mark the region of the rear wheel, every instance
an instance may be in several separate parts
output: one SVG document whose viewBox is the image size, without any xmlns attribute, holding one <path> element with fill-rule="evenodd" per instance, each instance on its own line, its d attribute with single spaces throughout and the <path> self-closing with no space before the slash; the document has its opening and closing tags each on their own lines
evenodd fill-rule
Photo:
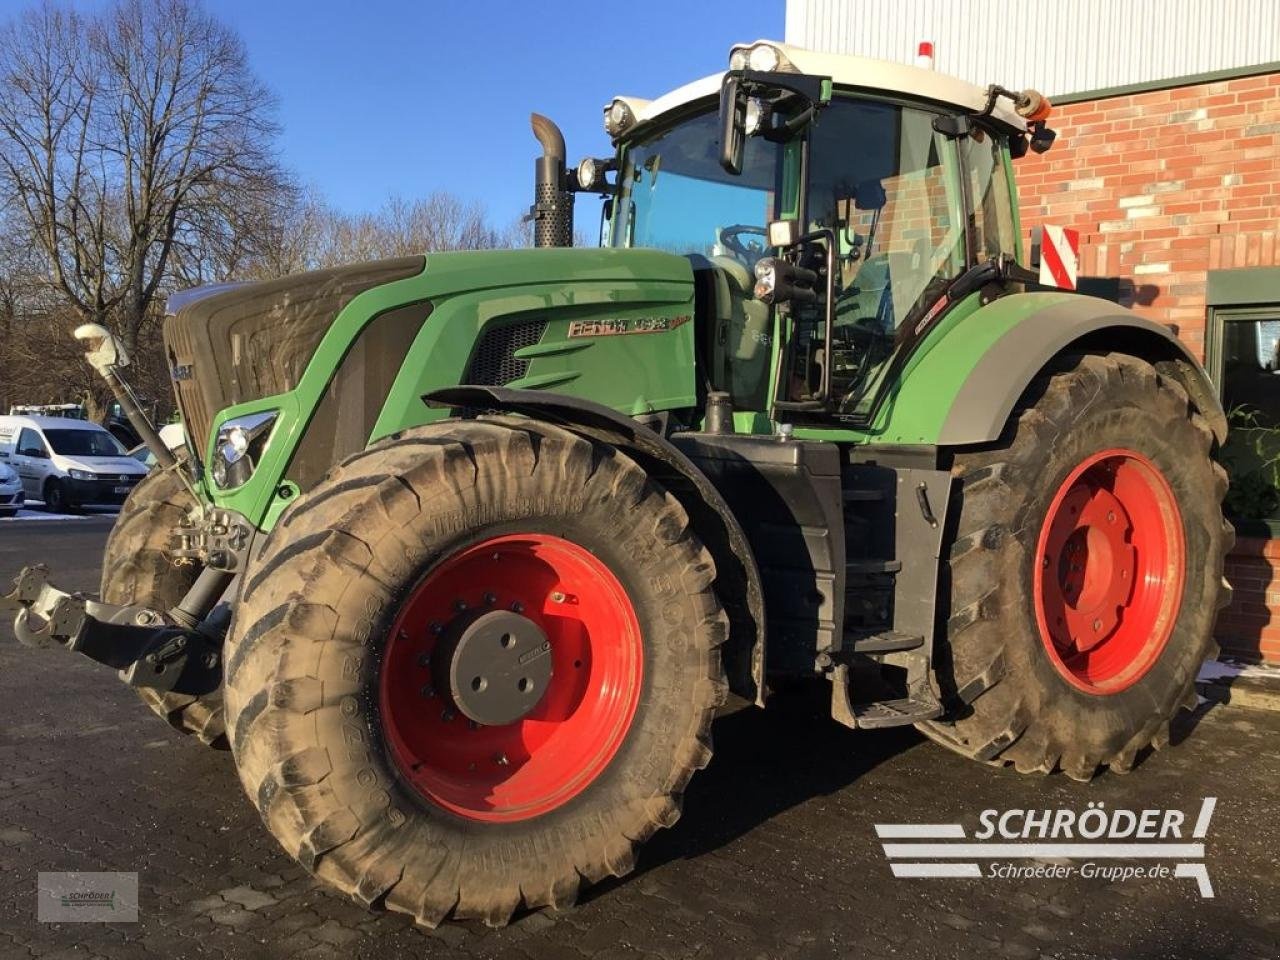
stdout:
<svg viewBox="0 0 1280 960">
<path fill-rule="evenodd" d="M 137 604 L 160 610 L 170 609 L 180 601 L 198 577 L 199 567 L 194 564 L 177 565 L 169 555 L 169 537 L 194 502 L 174 470 L 152 471 L 129 493 L 107 541 L 102 568 L 101 594 L 105 602 L 124 605 Z M 193 735 L 208 745 L 225 750 L 226 743 L 221 690 L 198 697 L 137 686 L 136 692 L 151 710 L 182 732 Z"/>
<path fill-rule="evenodd" d="M 951 707 L 946 718 L 920 725 L 937 742 L 976 759 L 1046 774 L 1059 767 L 1075 779 L 1089 779 L 1102 764 L 1123 772 L 1131 768 L 1140 750 L 1167 742 L 1170 721 L 1180 707 L 1195 706 L 1194 681 L 1202 661 L 1217 652 L 1212 636 L 1216 613 L 1231 597 L 1221 571 L 1234 534 L 1220 512 L 1227 476 L 1211 458 L 1213 436 L 1180 385 L 1137 358 L 1115 354 L 1074 356 L 1031 388 L 1004 441 L 993 449 L 959 455 L 954 463 L 960 486 L 958 517 L 946 575 L 951 586 L 946 640 L 938 654 L 939 677 Z"/>
<path fill-rule="evenodd" d="M 619 451 L 543 424 L 506 418 L 433 424 L 387 439 L 347 461 L 288 512 L 250 571 L 227 652 L 227 703 L 240 779 L 280 843 L 314 873 L 369 905 L 402 911 L 431 926 L 451 915 L 501 925 L 517 908 L 572 904 L 581 883 L 631 871 L 635 846 L 677 819 L 684 785 L 710 759 L 710 722 L 724 695 L 718 650 L 728 625 L 712 591 L 714 568 L 680 506 Z"/>
</svg>

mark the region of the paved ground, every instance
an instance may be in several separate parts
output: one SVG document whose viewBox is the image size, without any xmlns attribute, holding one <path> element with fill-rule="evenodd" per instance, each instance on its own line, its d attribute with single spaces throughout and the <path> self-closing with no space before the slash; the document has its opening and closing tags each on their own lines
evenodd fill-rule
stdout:
<svg viewBox="0 0 1280 960">
<path fill-rule="evenodd" d="M 73 514 L 61 514 L 49 512 L 42 501 L 27 500 L 22 508 L 11 515 L 6 513 L 0 517 L 0 525 L 25 521 L 52 521 L 83 520 L 106 516 L 114 517 L 120 509 L 115 506 L 85 507 Z"/>
<path fill-rule="evenodd" d="M 723 720 L 716 732 L 717 759 L 688 791 L 685 818 L 646 847 L 636 875 L 597 888 L 573 911 L 532 914 L 502 931 L 453 924 L 425 933 L 396 915 L 374 916 L 319 887 L 277 849 L 241 795 L 229 758 L 182 739 L 149 715 L 106 670 L 58 651 L 19 650 L 6 625 L 0 627 L 0 958 L 294 957 L 305 958 L 407 957 L 575 960 L 582 958 L 972 957 L 1275 958 L 1280 940 L 1280 820 L 1280 714 L 1214 706 L 1192 718 L 1185 741 L 1150 757 L 1129 777 L 1103 776 L 1086 787 L 1060 777 L 1030 779 L 973 765 L 920 740 L 914 733 L 856 734 L 815 718 L 822 708 L 800 700 Z M 1206 795 L 1220 798 L 1208 838 L 1207 865 L 1218 897 L 1201 900 L 1191 879 L 1107 884 L 1100 880 L 913 880 L 893 878 L 875 838 L 875 822 L 964 823 L 972 833 L 984 808 L 1043 808 L 1104 802 L 1108 809 L 1174 806 L 1195 814 Z M 40 924 L 34 917 L 38 870 L 137 870 L 141 876 L 141 922 L 132 924 Z M 108 519 L 62 523 L 13 523 L 0 528 L 0 577 L 6 581 L 24 561 L 44 558 L 67 586 L 92 589 Z"/>
</svg>

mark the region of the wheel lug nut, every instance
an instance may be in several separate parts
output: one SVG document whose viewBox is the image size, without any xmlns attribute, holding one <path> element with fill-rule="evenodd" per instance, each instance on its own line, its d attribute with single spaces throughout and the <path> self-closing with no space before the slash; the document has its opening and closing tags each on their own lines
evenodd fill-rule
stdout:
<svg viewBox="0 0 1280 960">
<path fill-rule="evenodd" d="M 435 696 L 434 688 L 430 684 L 422 686 L 421 691 L 421 695 L 425 698 L 429 699 Z"/>
<path fill-rule="evenodd" d="M 455 610 L 460 612 L 467 610 L 467 605 L 465 601 L 461 599 L 454 600 L 454 606 Z"/>
<path fill-rule="evenodd" d="M 437 622 L 432 622 L 429 627 L 431 634 L 439 634 L 442 632 L 443 628 L 441 624 Z"/>
<path fill-rule="evenodd" d="M 445 723 L 452 722 L 456 715 L 453 710 L 449 708 L 446 708 L 442 711 L 441 718 Z"/>
<path fill-rule="evenodd" d="M 511 610 L 516 613 L 522 613 L 524 609 L 524 605 L 520 601 L 516 601 L 511 604 Z"/>
<path fill-rule="evenodd" d="M 497 599 L 496 595 L 491 592 L 485 593 L 483 598 L 485 604 L 491 606 L 495 604 Z"/>
<path fill-rule="evenodd" d="M 430 659 L 429 655 L 425 654 L 420 655 L 418 659 L 418 665 L 425 668 L 430 666 Z"/>
<path fill-rule="evenodd" d="M 560 591 L 555 591 L 551 593 L 550 598 L 555 604 L 564 603 L 566 599 L 566 595 Z"/>
<path fill-rule="evenodd" d="M 1095 633 L 1101 630 L 1102 624 L 1101 620 L 1094 619 L 1092 626 Z"/>
<path fill-rule="evenodd" d="M 493 758 L 495 763 L 500 766 L 507 766 L 509 763 L 507 756 L 503 753 L 498 753 Z"/>
<path fill-rule="evenodd" d="M 479 728 L 479 724 L 473 720 L 468 720 L 469 729 L 473 730 L 477 730 Z"/>
<path fill-rule="evenodd" d="M 1116 518 L 1114 511 L 1109 511 L 1107 515 L 1107 519 L 1109 523 L 1115 523 Z"/>
</svg>

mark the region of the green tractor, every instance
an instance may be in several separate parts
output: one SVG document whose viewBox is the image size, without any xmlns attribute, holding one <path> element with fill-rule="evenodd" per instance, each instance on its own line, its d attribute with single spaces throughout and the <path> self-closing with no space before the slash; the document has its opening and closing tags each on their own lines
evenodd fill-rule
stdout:
<svg viewBox="0 0 1280 960">
<path fill-rule="evenodd" d="M 131 402 L 117 342 L 101 327 L 78 331 L 161 463 L 128 499 L 107 545 L 100 600 L 59 592 L 39 567 L 24 570 L 7 600 L 23 642 L 61 644 L 110 665 L 174 726 L 231 749 L 247 794 L 280 844 L 314 874 L 369 906 L 406 912 L 428 926 L 453 916 L 503 924 L 518 909 L 572 904 L 582 885 L 631 871 L 637 846 L 678 819 L 683 790 L 711 757 L 714 717 L 766 702 L 771 688 L 805 679 L 829 683 L 832 718 L 857 730 L 912 724 L 940 745 L 984 763 L 1087 780 L 1103 767 L 1126 772 L 1149 746 L 1161 746 L 1213 644 L 1231 530 L 1222 517 L 1224 415 L 1202 368 L 1169 331 L 1113 303 L 1039 285 L 1023 254 L 1012 170 L 1019 156 L 1049 148 L 1048 104 L 1036 93 L 977 87 L 918 68 L 760 42 L 733 48 L 728 69 L 650 101 L 619 96 L 604 111 L 616 154 L 568 168 L 559 130 L 537 115 L 535 249 L 430 254 L 174 295 L 163 336 L 189 443 L 172 457 Z M 571 250 L 573 191 L 603 195 L 602 247 Z"/>
</svg>

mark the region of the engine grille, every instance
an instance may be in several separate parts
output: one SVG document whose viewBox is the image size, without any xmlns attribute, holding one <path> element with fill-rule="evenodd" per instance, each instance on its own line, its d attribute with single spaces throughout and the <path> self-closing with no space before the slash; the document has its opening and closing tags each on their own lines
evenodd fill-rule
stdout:
<svg viewBox="0 0 1280 960">
<path fill-rule="evenodd" d="M 529 360 L 515 357 L 515 351 L 539 343 L 548 324 L 545 320 L 529 320 L 505 325 L 490 329 L 483 334 L 473 352 L 463 383 L 475 385 L 502 386 L 526 376 Z"/>
</svg>

